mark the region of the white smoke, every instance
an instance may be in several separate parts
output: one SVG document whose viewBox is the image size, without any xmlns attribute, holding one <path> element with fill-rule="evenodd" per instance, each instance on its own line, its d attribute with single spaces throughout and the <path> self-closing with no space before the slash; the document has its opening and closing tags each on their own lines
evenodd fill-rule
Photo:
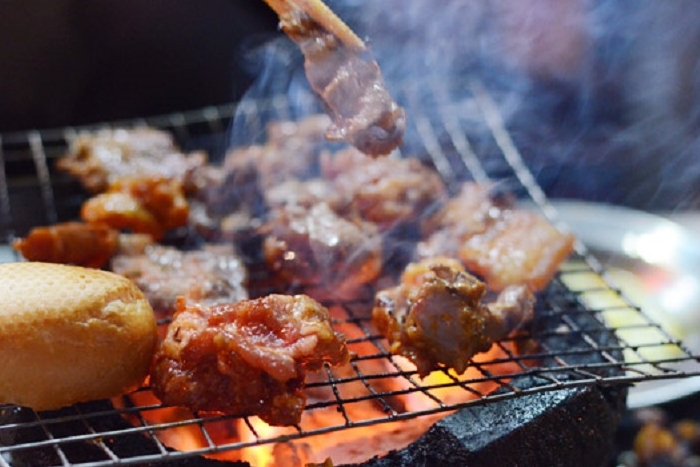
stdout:
<svg viewBox="0 0 700 467">
<path fill-rule="evenodd" d="M 362 37 L 367 39 L 381 68 L 390 91 L 412 116 L 419 112 L 432 120 L 439 118 L 433 89 L 446 88 L 454 106 L 467 96 L 467 76 L 476 75 L 497 96 L 508 125 L 541 184 L 551 196 L 573 197 L 624 204 L 649 210 L 700 207 L 700 43 L 700 3 L 693 0 L 658 1 L 580 0 L 327 0 L 328 4 Z M 283 39 L 265 47 L 265 53 L 256 55 L 260 79 L 247 98 L 261 99 L 277 93 L 286 93 L 293 103 L 292 117 L 314 110 L 303 73 L 301 56 L 289 42 Z M 407 148 L 418 147 L 417 136 L 407 132 Z"/>
</svg>

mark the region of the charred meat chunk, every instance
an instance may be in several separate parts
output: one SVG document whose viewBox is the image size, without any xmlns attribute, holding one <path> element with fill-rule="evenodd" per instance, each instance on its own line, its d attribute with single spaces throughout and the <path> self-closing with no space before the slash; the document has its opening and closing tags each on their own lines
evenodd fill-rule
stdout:
<svg viewBox="0 0 700 467">
<path fill-rule="evenodd" d="M 442 365 L 454 369 L 459 375 L 465 371 L 471 358 L 478 353 L 488 350 L 494 342 L 505 337 L 532 317 L 534 298 L 527 288 L 514 286 L 503 291 L 493 303 L 487 304 L 484 299 L 486 291 L 485 284 L 465 271 L 458 261 L 446 258 L 432 258 L 408 265 L 398 286 L 377 293 L 373 313 L 373 322 L 381 334 L 388 340 L 391 353 L 405 357 L 414 363 L 420 376 L 425 376 Z"/>
<path fill-rule="evenodd" d="M 177 312 L 155 357 L 151 377 L 153 391 L 165 404 L 184 406 L 197 411 L 242 415 L 257 415 L 270 425 L 293 425 L 299 423 L 306 401 L 304 390 L 306 371 L 319 370 L 325 362 L 334 365 L 346 363 L 349 357 L 344 339 L 333 331 L 328 310 L 307 296 L 270 295 L 263 298 L 210 307 L 186 303 L 185 298 L 177 301 Z"/>
<path fill-rule="evenodd" d="M 110 184 L 108 190 L 89 199 L 84 203 L 81 209 L 81 216 L 84 221 L 91 224 L 105 224 L 115 229 L 126 229 L 132 232 L 148 234 L 158 241 L 164 236 L 167 231 L 188 224 L 189 206 L 179 181 L 159 176 L 149 176 L 147 177 L 127 177 L 119 179 Z"/>
<path fill-rule="evenodd" d="M 222 303 L 234 303 L 248 298 L 246 287 L 247 273 L 243 262 L 235 253 L 232 245 L 206 245 L 199 250 L 181 251 L 171 247 L 154 244 L 145 247 L 144 252 L 133 254 L 119 254 L 112 259 L 111 267 L 113 271 L 130 279 L 144 292 L 155 311 L 161 315 L 169 315 L 174 311 L 177 297 L 182 296 L 192 303 L 197 303 L 209 306 Z"/>
<path fill-rule="evenodd" d="M 382 259 L 381 240 L 374 225 L 361 221 L 355 223 L 338 216 L 324 202 L 310 207 L 291 205 L 274 211 L 271 221 L 264 227 L 270 233 L 263 242 L 265 260 L 269 268 L 292 285 L 313 286 L 329 291 L 338 296 L 342 296 L 350 294 L 359 287 L 375 279 L 380 274 Z"/>
</svg>

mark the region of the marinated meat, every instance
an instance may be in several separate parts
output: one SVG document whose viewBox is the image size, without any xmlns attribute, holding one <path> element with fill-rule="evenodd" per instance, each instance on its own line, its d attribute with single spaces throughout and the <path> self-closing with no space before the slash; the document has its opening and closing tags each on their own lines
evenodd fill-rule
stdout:
<svg viewBox="0 0 700 467">
<path fill-rule="evenodd" d="M 312 286 L 329 291 L 334 295 L 340 297 L 350 295 L 360 287 L 376 278 L 380 274 L 382 260 L 381 241 L 375 226 L 366 222 L 355 223 L 337 216 L 324 202 L 307 208 L 297 205 L 290 205 L 275 211 L 271 220 L 264 228 L 270 234 L 265 238 L 263 247 L 265 259 L 269 268 L 292 285 Z"/>
<path fill-rule="evenodd" d="M 386 89 L 380 68 L 363 43 L 327 7 L 317 0 L 302 2 L 291 0 L 265 0 L 278 13 L 282 30 L 299 46 L 305 58 L 305 72 L 312 89 L 322 99 L 333 122 L 326 132 L 326 137 L 333 141 L 346 141 L 364 153 L 373 156 L 386 155 L 401 144 L 406 122 L 404 109 L 394 102 Z"/>
<path fill-rule="evenodd" d="M 88 224 L 80 222 L 66 222 L 47 227 L 37 227 L 31 230 L 26 237 L 14 241 L 13 246 L 26 260 L 84 266 L 84 267 L 101 268 L 106 265 L 114 255 L 125 254 L 135 255 L 143 253 L 147 247 L 153 244 L 153 238 L 146 234 L 125 234 L 102 224 Z"/>
<path fill-rule="evenodd" d="M 160 240 L 168 230 L 187 225 L 189 213 L 189 207 L 180 182 L 176 180 L 158 176 L 147 177 L 129 177 L 116 180 L 109 186 L 108 191 L 95 196 L 87 200 L 81 208 L 81 216 L 84 221 L 91 224 L 105 224 L 115 229 L 127 229 L 133 232 L 149 234 L 156 240 Z"/>
<path fill-rule="evenodd" d="M 149 128 L 105 130 L 81 135 L 71 144 L 68 154 L 57 161 L 57 167 L 78 178 L 90 192 L 99 193 L 105 190 L 115 181 L 124 177 L 147 176 L 161 176 L 183 182 L 187 174 L 206 163 L 206 156 L 202 152 L 183 154 L 176 146 L 171 135 L 166 132 Z"/>
<path fill-rule="evenodd" d="M 162 315 L 169 315 L 174 311 L 177 297 L 182 296 L 190 302 L 210 306 L 223 303 L 234 303 L 249 298 L 246 287 L 247 273 L 243 262 L 235 253 L 232 245 L 206 245 L 199 250 L 181 251 L 171 247 L 154 244 L 145 247 L 143 253 L 131 254 L 119 254 L 112 259 L 111 267 L 113 271 L 130 279 L 143 291 L 156 312 Z"/>
<path fill-rule="evenodd" d="M 247 146 L 234 148 L 228 151 L 224 159 L 223 170 L 224 177 L 231 178 L 230 173 L 240 171 L 247 172 L 253 167 L 259 180 L 260 187 L 264 190 L 270 189 L 280 183 L 289 180 L 305 180 L 318 176 L 318 162 L 319 156 L 324 146 L 323 132 L 329 121 L 326 115 L 311 115 L 299 121 L 282 121 L 269 123 L 266 129 L 267 141 L 263 144 L 255 144 Z"/>
<path fill-rule="evenodd" d="M 118 255 L 140 255 L 145 253 L 146 249 L 155 243 L 153 239 L 150 235 L 146 234 L 120 233 L 119 238 L 118 248 L 115 254 Z"/>
<path fill-rule="evenodd" d="M 485 232 L 500 215 L 502 210 L 512 208 L 512 202 L 507 199 L 496 199 L 492 196 L 493 184 L 465 183 L 457 196 L 450 198 L 439 210 L 434 217 L 435 226 L 434 233 L 418 243 L 416 249 L 416 255 L 419 259 L 440 256 L 457 257 L 461 245 L 465 239 L 477 234 Z"/>
<path fill-rule="evenodd" d="M 401 224 L 414 223 L 429 231 L 434 209 L 446 198 L 446 189 L 437 173 L 422 164 L 416 159 L 397 159 L 391 158 L 369 159 L 351 148 L 322 159 L 322 168 L 324 175 L 330 179 L 341 197 L 349 202 L 348 211 L 359 213 L 363 219 L 375 223 L 384 231 Z"/>
<path fill-rule="evenodd" d="M 311 207 L 320 203 L 325 203 L 335 211 L 342 210 L 345 203 L 342 197 L 329 181 L 319 178 L 304 181 L 296 180 L 288 180 L 268 189 L 265 194 L 267 204 L 272 210 L 289 205 L 294 205 L 306 207 Z"/>
<path fill-rule="evenodd" d="M 541 290 L 549 283 L 561 264 L 572 251 L 575 239 L 573 235 L 560 232 L 546 220 L 533 212 L 522 210 L 511 210 L 503 213 L 502 217 L 485 232 L 468 238 L 459 249 L 459 257 L 469 270 L 483 277 L 490 289 L 499 291 L 510 285 L 521 284 L 526 285 L 533 291 Z"/>
<path fill-rule="evenodd" d="M 306 180 L 318 175 L 318 160 L 323 134 L 322 124 L 329 122 L 326 115 L 313 115 L 299 122 L 284 121 L 270 123 L 267 129 L 268 139 L 264 146 L 260 144 L 235 148 L 228 151 L 221 167 L 208 166 L 197 171 L 198 183 L 201 187 L 198 191 L 197 201 L 202 203 L 201 209 L 197 207 L 199 223 L 213 225 L 222 223 L 227 217 L 245 212 L 254 217 L 261 217 L 267 208 L 266 201 L 272 191 L 278 191 L 277 187 L 288 182 L 302 185 Z"/>
<path fill-rule="evenodd" d="M 481 275 L 491 290 L 499 291 L 510 285 L 525 284 L 534 291 L 542 289 L 549 283 L 560 265 L 573 250 L 574 237 L 570 234 L 560 232 L 547 221 L 534 212 L 515 207 L 512 198 L 496 194 L 493 185 L 487 184 L 466 183 L 458 195 L 448 201 L 436 216 L 437 226 L 432 235 L 417 244 L 416 255 L 418 259 L 438 256 L 459 257 L 470 272 Z"/>
<path fill-rule="evenodd" d="M 26 260 L 76 265 L 88 267 L 99 268 L 105 265 L 117 250 L 119 243 L 119 232 L 103 224 L 86 224 L 78 222 L 66 222 L 47 227 L 37 227 L 31 230 L 26 237 L 16 240 L 12 245 Z"/>
<path fill-rule="evenodd" d="M 244 415 L 257 415 L 270 425 L 294 425 L 300 421 L 307 397 L 303 390 L 307 371 L 319 370 L 325 362 L 334 365 L 346 363 L 349 357 L 343 337 L 333 331 L 328 310 L 307 296 L 271 295 L 263 298 L 210 307 L 186 303 L 185 298 L 177 301 L 177 312 L 155 357 L 151 377 L 153 391 L 165 404 L 184 406 L 197 411 Z"/>
<path fill-rule="evenodd" d="M 373 322 L 381 334 L 388 340 L 391 353 L 404 356 L 414 363 L 420 376 L 424 376 L 444 365 L 460 374 L 465 371 L 471 358 L 478 353 L 488 350 L 495 341 L 504 338 L 532 317 L 534 297 L 526 287 L 520 286 L 509 287 L 491 304 L 484 303 L 485 284 L 466 272 L 458 261 L 447 258 L 432 258 L 408 265 L 398 286 L 377 293 L 373 313 Z"/>
</svg>

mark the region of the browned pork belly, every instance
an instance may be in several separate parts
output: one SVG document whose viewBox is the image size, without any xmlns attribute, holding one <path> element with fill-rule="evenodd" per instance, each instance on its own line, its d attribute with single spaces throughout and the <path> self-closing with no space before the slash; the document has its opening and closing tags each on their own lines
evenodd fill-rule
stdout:
<svg viewBox="0 0 700 467">
<path fill-rule="evenodd" d="M 201 152 L 185 154 L 178 149 L 169 133 L 151 128 L 145 128 L 103 130 L 91 133 L 81 134 L 70 146 L 68 154 L 57 161 L 57 167 L 78 178 L 90 192 L 99 193 L 107 189 L 110 184 L 123 177 L 158 176 L 177 180 L 184 183 L 189 173 L 206 162 L 206 155 Z"/>
<path fill-rule="evenodd" d="M 155 357 L 151 378 L 154 393 L 166 404 L 183 406 L 199 411 L 243 415 L 257 415 L 270 425 L 293 425 L 299 422 L 306 402 L 306 397 L 303 390 L 307 371 L 319 370 L 325 362 L 334 365 L 347 363 L 349 356 L 343 337 L 333 331 L 328 310 L 307 296 L 270 295 L 259 299 L 243 301 L 235 304 L 206 307 L 186 303 L 184 299 L 177 300 L 177 312 Z"/>
<path fill-rule="evenodd" d="M 526 285 L 534 291 L 541 290 L 549 283 L 561 264 L 573 250 L 575 236 L 558 231 L 550 222 L 534 212 L 514 206 L 513 199 L 495 194 L 493 184 L 466 183 L 459 194 L 448 201 L 436 216 L 438 225 L 433 234 L 417 244 L 416 255 L 418 259 L 436 256 L 459 257 L 469 271 L 482 277 L 491 290 L 499 291 L 510 285 Z"/>
<path fill-rule="evenodd" d="M 37 227 L 33 229 L 23 238 L 15 240 L 13 247 L 27 260 L 34 261 L 78 265 L 88 267 L 99 268 L 105 265 L 117 250 L 119 243 L 119 232 L 103 224 L 91 225 L 78 222 L 65 222 L 46 227 Z"/>
</svg>

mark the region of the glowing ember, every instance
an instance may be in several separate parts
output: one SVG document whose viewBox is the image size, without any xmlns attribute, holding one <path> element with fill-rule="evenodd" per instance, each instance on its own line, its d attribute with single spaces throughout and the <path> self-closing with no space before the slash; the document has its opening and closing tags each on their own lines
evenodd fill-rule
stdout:
<svg viewBox="0 0 700 467">
<path fill-rule="evenodd" d="M 303 467 L 310 463 L 323 464 L 329 457 L 335 464 L 358 463 L 405 447 L 422 435 L 435 423 L 449 413 L 444 407 L 458 408 L 462 404 L 484 396 L 507 382 L 507 376 L 500 380 L 497 375 L 507 375 L 523 370 L 513 359 L 508 344 L 496 344 L 488 351 L 475 356 L 473 365 L 462 376 L 446 371 L 436 371 L 422 379 L 418 377 L 414 365 L 400 357 L 389 357 L 383 349 L 383 342 L 376 338 L 368 319 L 356 319 L 345 308 L 333 307 L 331 311 L 336 321 L 335 328 L 347 336 L 350 350 L 355 356 L 348 365 L 307 375 L 308 406 L 298 427 L 271 427 L 257 418 L 204 417 L 181 408 L 163 407 L 150 391 L 139 391 L 127 397 L 139 409 L 139 416 L 125 415 L 133 424 L 150 426 L 154 435 L 169 448 L 187 452 L 200 451 L 217 460 L 244 461 L 255 467 L 296 466 Z M 391 421 L 406 416 L 412 418 Z"/>
</svg>

